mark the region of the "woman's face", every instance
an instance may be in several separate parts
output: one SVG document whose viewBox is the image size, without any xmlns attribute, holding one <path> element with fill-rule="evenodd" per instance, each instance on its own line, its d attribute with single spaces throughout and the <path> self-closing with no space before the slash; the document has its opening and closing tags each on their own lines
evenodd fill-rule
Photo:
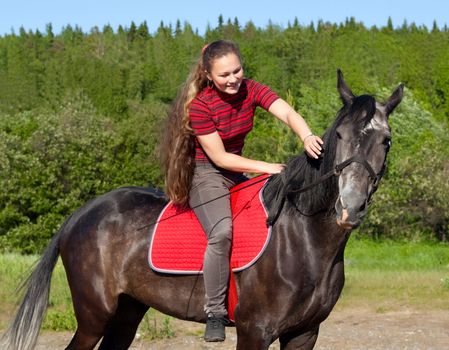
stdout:
<svg viewBox="0 0 449 350">
<path fill-rule="evenodd" d="M 241 83 L 243 79 L 243 69 L 239 57 L 233 53 L 231 53 L 216 59 L 212 61 L 211 71 L 207 75 L 208 79 L 212 80 L 217 89 L 222 92 L 229 94 L 236 94 L 239 90 Z"/>
</svg>

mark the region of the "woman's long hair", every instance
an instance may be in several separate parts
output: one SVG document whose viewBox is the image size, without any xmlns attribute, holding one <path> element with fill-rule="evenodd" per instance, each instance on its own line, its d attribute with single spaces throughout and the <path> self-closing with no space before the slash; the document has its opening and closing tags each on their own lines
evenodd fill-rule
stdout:
<svg viewBox="0 0 449 350">
<path fill-rule="evenodd" d="M 240 53 L 237 45 L 230 41 L 220 40 L 212 43 L 204 47 L 201 56 L 189 75 L 186 81 L 181 88 L 168 114 L 164 127 L 161 148 L 161 161 L 165 176 L 165 191 L 170 200 L 177 204 L 185 205 L 187 202 L 195 166 L 195 138 L 193 130 L 190 125 L 189 108 L 191 103 L 198 93 L 208 86 L 209 81 L 206 73 L 211 71 L 213 60 L 234 52 L 240 60 Z"/>
</svg>

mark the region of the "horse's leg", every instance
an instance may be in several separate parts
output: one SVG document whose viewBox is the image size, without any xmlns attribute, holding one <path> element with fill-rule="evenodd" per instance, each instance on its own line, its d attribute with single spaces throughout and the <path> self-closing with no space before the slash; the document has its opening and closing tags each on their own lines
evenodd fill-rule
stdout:
<svg viewBox="0 0 449 350">
<path fill-rule="evenodd" d="M 272 337 L 270 336 L 264 331 L 265 327 L 256 327 L 253 325 L 247 327 L 237 326 L 237 343 L 236 350 L 267 350 L 272 342 Z"/>
<path fill-rule="evenodd" d="M 118 292 L 97 287 L 107 285 L 109 281 L 104 276 L 100 276 L 93 267 L 86 272 L 80 269 L 70 268 L 66 268 L 67 275 L 72 295 L 73 304 L 78 326 L 75 334 L 67 348 L 70 350 L 92 350 L 104 334 L 109 323 L 115 314 L 118 306 L 119 297 Z M 78 272 L 76 279 L 73 275 Z M 92 278 L 91 274 L 97 277 Z"/>
<path fill-rule="evenodd" d="M 281 335 L 280 338 L 281 350 L 311 350 L 314 346 L 318 337 L 319 327 L 317 327 L 309 332 L 303 333 L 289 333 Z"/>
<path fill-rule="evenodd" d="M 112 317 L 115 307 L 115 305 L 111 302 L 104 304 L 100 298 L 91 299 L 85 294 L 77 298 L 72 294 L 74 308 L 78 325 L 76 332 L 66 350 L 92 350 L 98 342 L 103 336 L 108 323 Z"/>
<path fill-rule="evenodd" d="M 139 324 L 149 307 L 126 295 L 121 295 L 119 298 L 119 303 L 118 308 L 114 316 L 108 326 L 102 341 L 98 350 L 113 349 L 128 349 L 133 340 Z"/>
<path fill-rule="evenodd" d="M 69 350 L 85 350 L 83 349 L 89 350 L 93 349 L 102 336 L 100 335 L 88 334 L 78 328 L 69 345 L 64 349 Z"/>
</svg>

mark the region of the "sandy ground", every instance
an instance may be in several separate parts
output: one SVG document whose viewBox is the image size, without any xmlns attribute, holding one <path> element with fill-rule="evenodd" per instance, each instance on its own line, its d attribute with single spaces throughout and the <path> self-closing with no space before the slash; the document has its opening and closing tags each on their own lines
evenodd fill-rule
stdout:
<svg viewBox="0 0 449 350">
<path fill-rule="evenodd" d="M 345 309 L 340 311 L 335 310 L 327 320 L 322 324 L 320 333 L 315 350 L 375 350 L 379 349 L 398 350 L 449 350 L 449 311 L 425 311 L 405 310 L 381 313 L 360 309 Z M 201 338 L 203 326 L 195 323 L 173 320 L 171 323 L 176 335 L 170 339 L 151 342 L 147 340 L 136 338 L 131 349 L 170 350 L 182 350 L 235 349 L 236 339 L 235 329 L 228 328 L 226 341 L 222 343 L 205 343 Z M 36 349 L 40 350 L 57 349 L 63 349 L 68 343 L 72 334 L 64 332 L 57 333 L 45 332 L 40 336 L 38 345 Z M 272 345 L 270 349 L 280 349 L 277 342 Z"/>
</svg>

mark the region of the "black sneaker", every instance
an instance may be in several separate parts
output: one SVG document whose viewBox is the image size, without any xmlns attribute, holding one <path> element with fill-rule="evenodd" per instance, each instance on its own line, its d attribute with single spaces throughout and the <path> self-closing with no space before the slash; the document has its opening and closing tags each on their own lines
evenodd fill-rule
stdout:
<svg viewBox="0 0 449 350">
<path fill-rule="evenodd" d="M 224 317 L 217 317 L 211 313 L 207 315 L 206 328 L 204 338 L 205 342 L 220 342 L 224 341 L 226 337 L 225 334 L 225 326 L 230 322 Z"/>
</svg>

